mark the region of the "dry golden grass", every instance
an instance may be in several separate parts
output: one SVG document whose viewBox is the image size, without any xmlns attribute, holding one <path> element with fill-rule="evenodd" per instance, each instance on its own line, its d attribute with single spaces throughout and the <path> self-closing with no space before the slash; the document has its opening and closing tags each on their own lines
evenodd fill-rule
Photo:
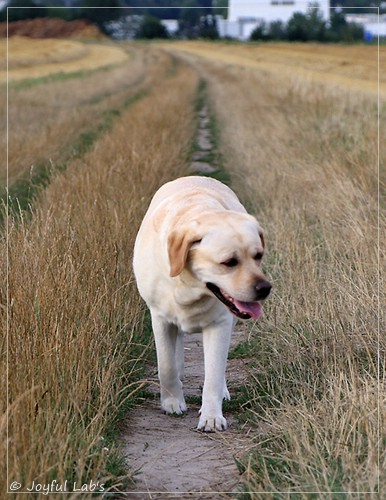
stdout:
<svg viewBox="0 0 386 500">
<path fill-rule="evenodd" d="M 116 106 L 122 106 L 123 100 L 138 91 L 137 86 L 146 76 L 146 59 L 128 47 L 107 47 L 119 51 L 123 58 L 120 64 L 108 70 L 103 70 L 87 73 L 89 69 L 96 70 L 97 66 L 83 66 L 84 59 L 75 56 L 87 52 L 89 60 L 96 60 L 91 58 L 90 49 L 103 51 L 106 47 L 100 45 L 90 46 L 82 43 L 62 40 L 36 40 L 12 38 L 9 43 L 20 44 L 20 50 L 13 59 L 11 51 L 10 61 L 19 62 L 28 56 L 32 65 L 25 68 L 27 83 L 20 80 L 16 86 L 10 78 L 8 102 L 8 146 L 9 152 L 8 173 L 10 186 L 18 179 L 34 175 L 37 166 L 43 161 L 55 163 L 72 152 L 62 150 L 83 132 L 100 124 L 103 119 L 103 113 Z M 37 79 L 34 84 L 29 79 L 37 75 L 43 76 L 49 73 L 36 74 L 34 62 L 55 57 L 46 52 L 51 45 L 59 52 L 58 59 L 72 58 L 80 65 L 75 68 L 74 78 L 66 80 L 67 62 L 58 63 L 55 71 L 59 71 L 63 76 L 51 82 Z M 7 136 L 6 131 L 7 123 L 4 119 L 0 125 L 0 160 L 6 165 Z M 6 169 L 1 169 L 0 174 L 0 188 L 6 184 Z M 0 101 L 0 112 L 7 117 L 6 98 Z M 105 66 L 112 63 L 105 61 L 101 52 L 99 61 Z M 4 53 L 6 41 L 2 41 L 0 46 Z M 79 85 L 78 78 L 83 76 L 83 85 Z"/>
<path fill-rule="evenodd" d="M 197 42 L 188 41 L 164 46 L 223 64 L 240 66 L 246 68 L 251 68 L 261 71 L 267 71 L 290 79 L 297 78 L 315 83 L 322 82 L 352 91 L 365 92 L 375 95 L 378 91 L 378 48 L 374 46 L 352 46 L 290 43 L 238 44 L 221 43 L 211 44 L 204 42 Z M 379 75 L 380 81 L 380 90 L 386 97 L 386 74 L 382 70 Z M 379 53 L 380 67 L 384 67 L 386 60 L 386 46 L 380 46 Z"/>
<path fill-rule="evenodd" d="M 257 355 L 248 386 L 252 415 L 269 430 L 257 435 L 244 475 L 249 491 L 287 494 L 296 492 L 299 498 L 311 498 L 311 492 L 323 492 L 324 498 L 334 498 L 335 492 L 359 492 L 360 497 L 385 487 L 385 453 L 386 397 L 384 373 L 386 348 L 382 312 L 378 307 L 382 288 L 379 265 L 384 262 L 384 240 L 378 245 L 378 131 L 376 99 L 337 89 L 332 78 L 331 85 L 292 80 L 271 71 L 208 63 L 203 59 L 196 62 L 209 80 L 211 97 L 216 114 L 225 167 L 231 175 L 232 185 L 257 216 L 267 233 L 268 248 L 266 266 L 273 279 L 274 291 L 266 306 L 266 319 L 250 328 L 250 347 Z M 386 141 L 380 136 L 380 157 L 384 158 Z M 262 493 L 253 493 L 250 498 L 261 498 Z M 382 116 L 381 133 L 385 129 Z"/>
<path fill-rule="evenodd" d="M 111 110 L 120 110 L 125 100 L 139 91 L 139 89 L 144 89 L 154 73 L 168 64 L 162 54 L 149 55 L 147 49 L 135 49 L 125 46 L 129 55 L 123 64 L 110 69 L 83 75 L 67 80 L 60 79 L 30 86 L 10 86 L 8 116 L 9 128 L 8 143 L 9 153 L 8 172 L 10 186 L 18 179 L 28 177 L 41 162 L 49 159 L 54 165 L 73 153 L 68 145 L 77 139 L 82 132 L 98 127 Z M 5 120 L 0 125 L 1 152 L 5 155 L 7 138 Z M 4 186 L 6 173 L 5 169 L 0 172 L 0 185 Z M 6 114 L 5 101 L 3 101 L 1 110 Z"/>
<path fill-rule="evenodd" d="M 123 64 L 127 59 L 127 53 L 119 47 L 99 44 L 86 44 L 76 41 L 53 39 L 33 39 L 25 37 L 11 37 L 8 42 L 8 73 L 9 81 L 16 81 L 28 78 L 36 78 L 45 76 L 55 73 L 67 73 L 81 71 L 94 70 L 101 67 L 116 64 Z M 0 45 L 0 57 L 5 61 L 7 52 L 7 40 L 1 40 Z M 0 81 L 4 82 L 7 78 L 7 73 L 4 69 L 0 74 Z"/>
<path fill-rule="evenodd" d="M 8 271 L 9 329 L 8 335 L 9 399 L 8 404 L 9 442 L 5 436 L 6 394 L 2 393 L 2 456 L 8 445 L 9 461 L 9 481 L 21 481 L 23 491 L 34 480 L 44 484 L 55 478 L 59 483 L 77 481 L 78 487 L 92 479 L 104 484 L 113 475 L 109 488 L 114 489 L 119 481 L 114 470 L 114 449 L 110 448 L 106 428 L 117 419 L 124 400 L 139 388 L 140 359 L 146 355 L 148 340 L 143 333 L 144 309 L 135 290 L 131 267 L 133 240 L 150 197 L 161 183 L 184 173 L 194 130 L 194 106 L 197 78 L 192 69 L 179 65 L 172 73 L 167 71 L 168 58 L 162 57 L 163 65 L 154 64 L 146 82 L 153 88 L 148 95 L 130 106 L 116 122 L 111 131 L 101 138 L 84 157 L 69 164 L 65 172 L 57 175 L 43 194 L 34 210 L 32 220 L 9 221 Z M 4 461 L 1 468 L 1 492 L 8 488 Z M 1 385 L 5 388 L 5 359 L 1 360 Z M 6 302 L 6 289 L 2 288 L 2 307 Z M 3 352 L 7 343 L 3 337 Z M 3 239 L 2 254 L 6 252 Z M 159 56 L 152 55 L 154 63 Z M 80 78 L 77 85 L 84 86 Z"/>
<path fill-rule="evenodd" d="M 87 45 L 73 40 L 35 39 L 25 37 L 15 36 L 8 39 L 8 66 L 9 70 L 34 66 L 38 66 L 53 63 L 62 63 L 79 59 L 87 56 L 89 52 Z M 5 60 L 7 55 L 7 41 L 3 40 L 0 46 L 0 56 Z"/>
</svg>

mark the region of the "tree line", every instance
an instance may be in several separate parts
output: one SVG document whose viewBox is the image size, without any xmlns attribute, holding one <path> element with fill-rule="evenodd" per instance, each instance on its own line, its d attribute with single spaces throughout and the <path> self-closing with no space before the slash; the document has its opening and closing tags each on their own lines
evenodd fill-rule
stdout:
<svg viewBox="0 0 386 500">
<path fill-rule="evenodd" d="M 364 39 L 364 29 L 362 25 L 347 22 L 342 11 L 332 11 L 329 24 L 323 17 L 318 8 L 310 8 L 305 14 L 297 12 L 294 13 L 287 23 L 278 20 L 270 23 L 260 22 L 252 32 L 250 38 L 253 41 L 263 40 L 265 41 L 282 40 L 308 42 L 308 41 L 325 42 L 352 42 Z"/>
<path fill-rule="evenodd" d="M 131 15 L 150 16 L 160 19 L 182 19 L 188 16 L 193 20 L 207 14 L 211 13 L 215 6 L 216 1 L 220 3 L 228 0 L 113 0 L 8 0 L 6 7 L 11 7 L 8 12 L 8 21 L 48 17 L 58 17 L 66 20 L 83 19 L 88 19 L 102 27 L 104 23 L 117 19 L 123 15 Z M 6 20 L 6 8 L 0 11 L 1 19 Z M 217 9 L 218 13 L 226 14 L 226 10 Z M 186 14 L 186 10 L 191 10 L 190 14 Z"/>
<path fill-rule="evenodd" d="M 86 19 L 94 23 L 108 35 L 120 37 L 149 38 L 166 38 L 171 36 L 161 22 L 162 19 L 177 19 L 179 28 L 176 36 L 183 38 L 200 38 L 215 39 L 219 38 L 215 14 L 227 15 L 227 0 L 158 0 L 155 8 L 153 0 L 9 0 L 8 7 L 17 7 L 8 10 L 8 21 L 48 17 L 59 17 L 66 20 Z M 287 23 L 278 20 L 270 23 L 262 21 L 256 26 L 250 37 L 252 41 L 267 41 L 274 40 L 336 42 L 341 41 L 350 42 L 363 39 L 364 33 L 362 26 L 346 22 L 343 9 L 332 9 L 329 24 L 325 21 L 319 9 L 311 7 L 306 14 L 295 12 Z M 0 21 L 6 20 L 6 8 L 0 11 Z M 350 0 L 350 4 L 358 5 L 368 0 Z M 345 0 L 340 0 L 339 5 L 343 5 Z"/>
</svg>

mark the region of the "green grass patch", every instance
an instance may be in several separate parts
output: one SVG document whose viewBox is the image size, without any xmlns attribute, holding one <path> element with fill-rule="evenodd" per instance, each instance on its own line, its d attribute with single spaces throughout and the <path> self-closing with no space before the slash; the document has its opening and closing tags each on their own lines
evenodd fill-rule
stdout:
<svg viewBox="0 0 386 500">
<path fill-rule="evenodd" d="M 70 72 L 63 72 L 53 73 L 49 75 L 39 77 L 29 78 L 24 79 L 20 81 L 10 82 L 10 88 L 17 90 L 23 90 L 31 88 L 40 85 L 49 84 L 54 83 L 59 81 L 62 82 L 73 79 L 82 78 L 100 72 L 105 72 L 117 66 L 116 64 L 112 65 L 108 65 L 93 69 L 87 70 L 82 70 Z"/>
<path fill-rule="evenodd" d="M 204 106 L 206 102 L 206 90 L 207 84 L 205 80 L 201 79 L 198 84 L 196 93 L 195 102 L 195 111 L 197 114 L 201 111 Z"/>
<path fill-rule="evenodd" d="M 249 466 L 249 475 L 253 470 L 254 484 L 264 484 L 267 474 L 270 480 L 271 498 L 280 499 L 288 498 L 295 499 L 304 498 L 304 494 L 309 499 L 316 500 L 321 497 L 322 492 L 317 491 L 317 487 L 304 477 L 304 468 L 312 471 L 313 481 L 317 480 L 321 487 L 325 481 L 324 488 L 328 497 L 334 500 L 342 500 L 348 498 L 361 498 L 360 494 L 354 495 L 345 491 L 342 462 L 340 457 L 328 461 L 328 473 L 310 456 L 308 462 L 300 465 L 295 461 L 283 457 L 282 453 L 287 445 L 284 437 L 272 435 L 262 439 L 263 444 L 259 444 L 249 453 L 238 462 L 239 471 L 245 472 Z M 256 492 L 253 494 L 248 491 L 251 487 L 246 485 L 240 499 L 256 498 Z"/>
<path fill-rule="evenodd" d="M 236 346 L 229 352 L 228 359 L 233 359 L 248 358 L 257 356 L 259 351 L 258 346 L 256 342 L 245 341 L 241 343 Z"/>
<path fill-rule="evenodd" d="M 238 387 L 233 387 L 231 391 L 231 400 L 223 400 L 223 411 L 236 414 L 239 420 L 243 420 L 244 422 L 246 416 L 245 412 L 247 411 L 250 404 L 250 399 L 248 391 L 246 385 L 242 385 Z"/>
<path fill-rule="evenodd" d="M 227 185 L 231 184 L 230 183 L 230 177 L 228 173 L 224 170 L 219 168 L 219 169 L 213 172 L 209 173 L 204 173 L 200 172 L 199 175 L 212 178 L 221 182 Z"/>
<path fill-rule="evenodd" d="M 166 78 L 170 78 L 175 77 L 181 64 L 178 58 L 173 55 L 170 55 L 170 64 L 167 66 L 166 71 Z"/>
<path fill-rule="evenodd" d="M 208 100 L 207 89 L 207 83 L 203 78 L 199 82 L 196 93 L 195 103 L 195 107 L 197 127 L 197 133 L 200 125 L 200 117 L 199 115 L 206 106 L 208 110 L 208 127 L 204 127 L 210 131 L 210 136 L 213 146 L 212 150 L 206 151 L 200 160 L 194 160 L 211 164 L 216 170 L 212 172 L 208 173 L 198 171 L 194 174 L 212 178 L 213 178 L 229 186 L 231 181 L 230 176 L 223 166 L 223 162 L 218 148 L 219 140 L 219 128 L 214 114 L 211 110 Z M 190 155 L 191 159 L 196 151 L 202 151 L 199 146 L 196 140 L 192 145 Z"/>
<path fill-rule="evenodd" d="M 197 406 L 201 406 L 202 402 L 202 397 L 201 396 L 189 395 L 185 397 L 185 402 L 186 400 L 187 405 Z"/>
</svg>

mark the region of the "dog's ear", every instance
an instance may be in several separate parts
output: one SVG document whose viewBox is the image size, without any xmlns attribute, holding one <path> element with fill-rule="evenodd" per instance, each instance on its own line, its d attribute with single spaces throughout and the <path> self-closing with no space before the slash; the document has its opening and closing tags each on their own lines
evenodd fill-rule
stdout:
<svg viewBox="0 0 386 500">
<path fill-rule="evenodd" d="M 170 267 L 170 277 L 177 277 L 184 269 L 187 259 L 188 253 L 192 245 L 201 239 L 191 228 L 187 229 L 187 228 L 182 227 L 173 231 L 168 235 L 167 245 Z"/>
</svg>

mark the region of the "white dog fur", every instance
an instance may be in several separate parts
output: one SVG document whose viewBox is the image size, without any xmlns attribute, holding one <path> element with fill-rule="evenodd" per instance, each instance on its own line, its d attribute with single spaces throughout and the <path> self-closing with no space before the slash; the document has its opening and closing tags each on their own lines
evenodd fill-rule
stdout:
<svg viewBox="0 0 386 500">
<path fill-rule="evenodd" d="M 183 392 L 184 358 L 183 333 L 202 332 L 203 336 L 205 376 L 198 429 L 206 431 L 226 430 L 227 424 L 222 412 L 222 400 L 229 397 L 225 376 L 226 365 L 231 335 L 237 316 L 243 319 L 258 318 L 261 313 L 260 301 L 267 297 L 271 288 L 261 269 L 261 261 L 264 251 L 263 232 L 255 218 L 248 214 L 232 190 L 223 184 L 210 178 L 190 176 L 177 179 L 162 186 L 152 200 L 136 238 L 133 263 L 138 289 L 150 309 L 156 345 L 162 409 L 169 414 L 179 414 L 187 410 Z"/>
</svg>

